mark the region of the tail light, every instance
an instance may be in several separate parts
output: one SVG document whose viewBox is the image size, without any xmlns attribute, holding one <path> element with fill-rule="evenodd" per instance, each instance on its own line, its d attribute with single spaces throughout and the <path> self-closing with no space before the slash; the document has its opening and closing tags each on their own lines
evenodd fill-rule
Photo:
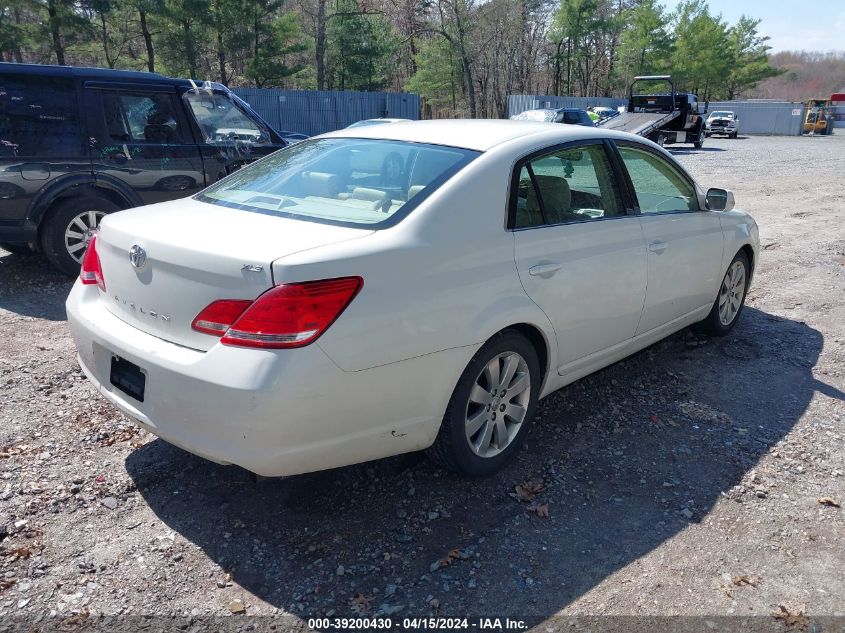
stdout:
<svg viewBox="0 0 845 633">
<path fill-rule="evenodd" d="M 83 257 L 81 265 L 80 276 L 81 282 L 86 285 L 91 285 L 96 284 L 104 293 L 106 289 L 102 269 L 96 246 L 96 242 L 97 238 L 94 234 L 89 242 Z"/>
<path fill-rule="evenodd" d="M 323 334 L 352 301 L 363 285 L 363 280 L 358 276 L 276 286 L 258 297 L 254 302 L 230 300 L 215 301 L 205 308 L 192 322 L 193 329 L 210 334 L 222 335 L 221 342 L 226 345 L 273 349 L 302 347 L 309 344 Z"/>
<path fill-rule="evenodd" d="M 219 300 L 213 302 L 208 306 L 196 317 L 192 323 L 192 328 L 198 331 L 219 336 L 223 335 L 226 331 L 253 302 L 248 300 Z"/>
</svg>

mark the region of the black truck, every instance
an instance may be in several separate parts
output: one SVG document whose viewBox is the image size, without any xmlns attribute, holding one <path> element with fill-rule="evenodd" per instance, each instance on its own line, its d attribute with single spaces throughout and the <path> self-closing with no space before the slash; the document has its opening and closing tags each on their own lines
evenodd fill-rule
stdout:
<svg viewBox="0 0 845 633">
<path fill-rule="evenodd" d="M 699 110 L 697 95 L 689 93 L 677 93 L 670 76 L 666 75 L 636 76 L 629 88 L 627 111 L 600 123 L 600 127 L 640 135 L 661 145 L 680 143 L 691 143 L 697 148 L 702 147 L 705 139 L 705 118 Z M 635 87 L 642 82 L 666 82 L 671 90 L 667 93 L 655 94 L 634 94 Z"/>
</svg>

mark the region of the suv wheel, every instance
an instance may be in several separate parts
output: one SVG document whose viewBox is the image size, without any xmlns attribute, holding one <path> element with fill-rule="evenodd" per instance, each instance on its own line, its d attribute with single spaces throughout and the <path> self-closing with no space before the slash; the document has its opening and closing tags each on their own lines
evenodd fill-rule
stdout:
<svg viewBox="0 0 845 633">
<path fill-rule="evenodd" d="M 90 238 L 104 216 L 120 209 L 117 205 L 104 198 L 93 196 L 86 196 L 60 201 L 51 208 L 42 224 L 41 231 L 41 243 L 43 252 L 52 265 L 60 271 L 70 276 L 78 275 L 82 258 Z"/>
<path fill-rule="evenodd" d="M 428 453 L 433 459 L 450 470 L 472 476 L 489 475 L 505 465 L 522 445 L 534 415 L 541 386 L 541 370 L 536 351 L 530 342 L 518 332 L 506 330 L 489 340 L 474 356 L 458 381 L 447 408 L 438 436 Z"/>
</svg>

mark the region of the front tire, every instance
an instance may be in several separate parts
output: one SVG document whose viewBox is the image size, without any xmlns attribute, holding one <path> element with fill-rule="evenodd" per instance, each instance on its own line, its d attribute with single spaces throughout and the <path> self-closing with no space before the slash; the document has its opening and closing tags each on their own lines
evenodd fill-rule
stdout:
<svg viewBox="0 0 845 633">
<path fill-rule="evenodd" d="M 540 365 L 535 347 L 522 335 L 514 330 L 506 330 L 491 339 L 475 354 L 459 379 L 448 405 L 437 438 L 428 452 L 431 458 L 445 468 L 469 476 L 481 476 L 490 475 L 504 466 L 521 447 L 533 419 L 542 382 Z"/>
<path fill-rule="evenodd" d="M 743 309 L 750 277 L 750 264 L 744 251 L 738 251 L 728 268 L 721 284 L 718 295 L 707 317 L 696 326 L 696 330 L 701 333 L 716 336 L 723 336 L 728 334 L 736 324 Z"/>
<path fill-rule="evenodd" d="M 57 269 L 68 276 L 78 275 L 82 258 L 91 236 L 104 216 L 120 209 L 117 205 L 107 199 L 95 196 L 84 196 L 77 198 L 71 198 L 61 201 L 52 207 L 42 224 L 41 233 L 41 241 L 42 249 L 49 262 Z"/>
</svg>

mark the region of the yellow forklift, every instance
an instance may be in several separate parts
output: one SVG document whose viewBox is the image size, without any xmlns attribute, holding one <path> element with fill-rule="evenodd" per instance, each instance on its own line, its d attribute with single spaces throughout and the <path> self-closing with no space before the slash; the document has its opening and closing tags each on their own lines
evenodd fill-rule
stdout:
<svg viewBox="0 0 845 633">
<path fill-rule="evenodd" d="M 811 99 L 807 101 L 805 118 L 803 130 L 808 134 L 814 134 L 829 135 L 833 133 L 834 123 L 834 117 L 832 111 L 832 104 L 831 100 L 819 99 Z"/>
</svg>

